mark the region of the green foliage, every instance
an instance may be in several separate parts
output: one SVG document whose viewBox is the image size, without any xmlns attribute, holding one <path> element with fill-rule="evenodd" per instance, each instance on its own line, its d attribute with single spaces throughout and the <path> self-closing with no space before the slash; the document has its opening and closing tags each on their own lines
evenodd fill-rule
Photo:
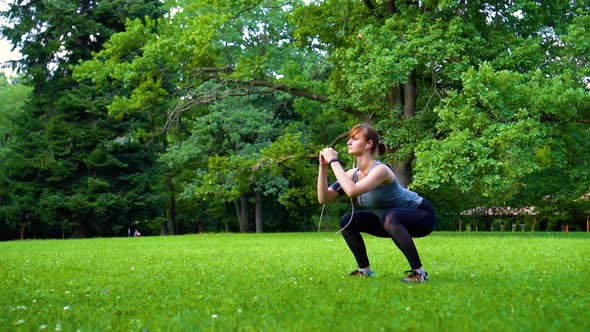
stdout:
<svg viewBox="0 0 590 332">
<path fill-rule="evenodd" d="M 318 149 L 332 143 L 349 165 L 341 137 L 354 124 L 364 121 L 374 123 L 391 152 L 381 159 L 408 171 L 398 175 L 434 202 L 442 217 L 451 220 L 465 209 L 483 205 L 544 206 L 548 200 L 567 206 L 587 192 L 590 176 L 588 170 L 590 102 L 588 95 L 590 28 L 588 1 L 537 2 L 533 1 L 313 1 L 250 0 L 180 1 L 165 2 L 32 2 L 12 5 L 3 15 L 16 24 L 2 28 L 2 34 L 24 50 L 20 65 L 33 87 L 33 99 L 13 122 L 0 122 L 0 134 L 7 133 L 4 171 L 11 204 L 5 205 L 14 232 L 17 224 L 50 223 L 45 213 L 55 207 L 56 224 L 66 225 L 84 217 L 98 235 L 109 222 L 118 231 L 124 229 L 123 220 L 104 211 L 119 209 L 134 221 L 142 220 L 153 229 L 165 208 L 171 234 L 177 217 L 182 229 L 229 229 L 235 222 L 228 214 L 254 204 L 255 194 L 263 193 L 263 216 L 274 212 L 286 221 L 264 220 L 278 230 L 308 229 L 317 208 L 315 190 Z M 45 208 L 28 211 L 25 205 L 44 196 Z M 27 192 L 21 204 L 14 192 Z M 159 207 L 149 210 L 150 201 Z"/>
<path fill-rule="evenodd" d="M 573 13 L 570 19 L 556 23 L 554 14 L 528 6 L 519 4 L 505 12 L 499 11 L 498 16 L 506 18 L 506 22 L 493 20 L 489 23 L 500 28 L 490 32 L 490 51 L 497 51 L 498 56 L 479 66 L 472 67 L 461 76 L 461 88 L 451 90 L 435 110 L 438 117 L 435 135 L 419 143 L 416 153 L 417 161 L 413 186 L 428 191 L 434 189 L 434 196 L 444 196 L 443 191 L 450 190 L 452 196 L 463 203 L 456 206 L 457 211 L 468 206 L 526 206 L 530 205 L 545 206 L 543 202 L 548 196 L 561 201 L 561 197 L 578 198 L 588 189 L 585 180 L 578 182 L 572 181 L 573 174 L 581 175 L 576 164 L 581 163 L 587 168 L 587 162 L 579 160 L 575 151 L 587 151 L 588 144 L 576 140 L 588 133 L 587 125 L 583 124 L 588 118 L 588 96 L 580 71 L 586 70 L 588 62 L 577 49 L 588 41 L 586 37 L 574 41 L 567 32 L 574 34 L 585 19 Z M 500 49 L 493 45 L 501 37 L 506 48 Z M 517 10 L 522 10 L 522 18 L 513 15 Z M 514 35 L 505 34 L 503 30 L 519 32 Z"/>
<path fill-rule="evenodd" d="M 12 139 L 11 134 L 14 129 L 14 119 L 22 113 L 26 103 L 29 100 L 31 92 L 31 88 L 21 83 L 17 78 L 16 83 L 10 83 L 4 74 L 0 72 L 0 146 L 4 147 Z"/>
<path fill-rule="evenodd" d="M 150 219 L 163 214 L 162 207 L 154 207 L 154 203 L 161 205 L 161 194 L 155 191 L 155 181 L 148 176 L 155 174 L 153 149 L 126 139 L 132 134 L 130 128 L 146 121 L 132 119 L 125 122 L 115 121 L 106 115 L 106 106 L 113 102 L 113 95 L 102 85 L 93 85 L 89 80 L 78 82 L 72 80 L 72 65 L 91 57 L 115 31 L 125 29 L 124 20 L 138 18 L 150 23 L 160 12 L 158 1 L 146 1 L 130 3 L 118 1 L 102 1 L 98 3 L 53 1 L 23 3 L 14 2 L 4 14 L 14 25 L 2 27 L 2 33 L 21 49 L 23 57 L 19 64 L 33 90 L 31 95 L 15 118 L 10 135 L 15 138 L 8 147 L 10 161 L 2 164 L 3 184 L 7 190 L 2 206 L 4 220 L 10 231 L 10 237 L 14 237 L 18 229 L 24 229 L 25 237 L 54 237 L 122 234 L 132 219 Z"/>
<path fill-rule="evenodd" d="M 572 134 L 577 136 L 588 129 L 577 132 L 584 127 L 571 125 L 580 115 L 578 110 L 586 108 L 590 100 L 587 92 L 578 84 L 573 83 L 562 76 L 547 77 L 538 71 L 524 74 L 507 71 L 494 71 L 491 66 L 486 64 L 477 71 L 473 69 L 464 74 L 462 92 L 450 94 L 444 105 L 437 110 L 440 120 L 436 127 L 444 139 L 433 139 L 423 142 L 416 154 L 418 161 L 414 185 L 421 187 L 440 188 L 450 184 L 455 184 L 462 193 L 477 191 L 483 195 L 480 203 L 503 205 L 533 184 L 525 180 L 530 175 L 547 169 L 556 168 L 565 172 L 573 166 L 568 150 L 580 148 L 587 149 L 587 143 L 564 144 Z M 538 199 L 552 192 L 546 185 L 545 190 L 537 191 Z"/>
<path fill-rule="evenodd" d="M 108 107 L 110 114 L 119 119 L 143 114 L 157 124 L 174 124 L 168 130 L 166 140 L 172 143 L 160 159 L 172 176 L 174 189 L 180 201 L 192 201 L 196 198 L 211 209 L 235 201 L 243 194 L 262 192 L 272 201 L 289 189 L 297 193 L 297 204 L 307 206 L 314 189 L 307 185 L 311 173 L 307 172 L 304 181 L 299 174 L 301 167 L 299 160 L 284 164 L 296 170 L 288 175 L 285 171 L 267 172 L 266 165 L 252 173 L 261 158 L 261 151 L 275 141 L 289 125 L 304 129 L 309 125 L 301 120 L 317 123 L 317 103 L 307 105 L 282 94 L 255 88 L 250 91 L 246 84 L 245 93 L 238 87 L 252 79 L 264 80 L 298 89 L 312 89 L 319 93 L 326 92 L 326 83 L 310 77 L 326 77 L 326 67 L 320 54 L 299 50 L 290 43 L 291 28 L 285 19 L 290 13 L 273 1 L 265 2 L 205 2 L 177 3 L 170 15 L 158 21 L 128 21 L 126 31 L 116 34 L 92 60 L 81 63 L 75 70 L 77 80 L 89 80 L 100 86 L 108 86 L 118 92 Z M 295 186 L 305 185 L 307 189 L 287 188 L 291 177 L 296 178 Z M 184 213 L 195 209 L 182 202 Z M 137 131 L 143 142 L 149 138 Z M 169 109 L 166 117 L 163 111 L 165 107 Z M 242 98 L 227 98 L 234 95 Z"/>
<path fill-rule="evenodd" d="M 341 112 L 372 119 L 394 154 L 383 157 L 393 163 L 415 158 L 413 187 L 442 204 L 441 215 L 452 215 L 477 204 L 539 204 L 545 195 L 572 195 L 583 192 L 587 163 L 574 156 L 587 151 L 587 129 L 575 122 L 588 119 L 588 98 L 582 82 L 587 69 L 584 3 L 539 4 L 527 1 L 512 3 L 429 1 L 418 4 L 397 4 L 393 9 L 378 1 L 372 9 L 365 3 L 350 1 L 330 1 L 306 4 L 294 1 L 284 8 L 278 1 L 238 2 L 177 3 L 179 10 L 160 22 L 157 35 L 142 34 L 142 50 L 159 50 L 159 58 L 140 51 L 129 62 L 142 64 L 139 68 L 165 68 L 157 75 L 176 85 L 173 89 L 167 88 L 168 96 L 179 95 L 171 110 L 182 109 L 183 124 L 193 128 L 189 134 L 178 132 L 168 136 L 174 146 L 160 159 L 174 172 L 177 185 L 183 190 L 182 199 L 210 197 L 218 191 L 221 202 L 228 202 L 253 189 L 272 192 L 290 212 L 314 202 L 315 168 L 308 156 L 358 121 Z M 320 109 L 315 102 L 300 98 L 287 102 L 286 112 L 273 110 L 272 102 L 256 110 L 242 103 L 240 115 L 230 114 L 224 98 L 235 95 L 265 94 L 265 89 L 250 89 L 238 82 L 262 81 L 325 95 L 329 98 L 329 105 Z M 249 129 L 253 123 L 264 123 L 259 114 L 275 112 L 274 135 L 242 152 L 240 140 L 250 141 L 238 130 L 218 130 L 227 120 Z M 142 89 L 142 84 L 166 86 L 163 81 L 146 77 L 130 85 L 135 93 L 110 105 L 111 109 L 133 110 L 144 94 L 157 97 L 156 88 Z M 418 92 L 414 114 L 406 114 L 404 100 L 398 95 L 408 83 L 410 73 L 414 71 Z M 573 189 L 567 192 L 535 179 L 549 172 L 564 172 Z M 116 67 L 120 61 L 114 56 L 96 57 L 96 66 Z M 150 31 L 150 25 L 130 27 L 121 35 L 131 38 L 135 30 Z M 286 96 L 274 93 L 275 104 Z M 220 112 L 219 107 L 227 107 L 229 112 Z"/>
</svg>

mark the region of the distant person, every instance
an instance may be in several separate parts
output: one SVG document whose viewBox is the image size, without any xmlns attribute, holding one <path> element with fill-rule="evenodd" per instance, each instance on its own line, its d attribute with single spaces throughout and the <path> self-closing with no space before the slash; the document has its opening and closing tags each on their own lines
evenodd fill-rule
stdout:
<svg viewBox="0 0 590 332">
<path fill-rule="evenodd" d="M 341 232 L 357 263 L 359 268 L 350 273 L 350 276 L 359 276 L 371 277 L 375 274 L 371 269 L 361 231 L 375 236 L 391 238 L 407 259 L 411 268 L 401 282 L 416 283 L 429 281 L 429 276 L 423 267 L 412 237 L 424 237 L 432 232 L 436 223 L 435 211 L 428 200 L 400 185 L 392 169 L 387 165 L 375 160 L 376 155 L 382 155 L 385 151 L 385 146 L 381 143 L 377 131 L 368 124 L 360 124 L 349 130 L 348 153 L 354 156 L 357 166 L 346 171 L 340 163 L 337 151 L 329 147 L 322 150 L 319 155 L 319 169 L 317 189 L 319 203 L 327 203 L 344 194 L 355 199 L 362 210 L 354 210 L 340 218 Z M 329 186 L 327 181 L 329 167 L 338 180 Z"/>
<path fill-rule="evenodd" d="M 141 235 L 141 234 L 137 228 L 135 228 L 134 233 L 134 237 L 140 237 Z"/>
</svg>

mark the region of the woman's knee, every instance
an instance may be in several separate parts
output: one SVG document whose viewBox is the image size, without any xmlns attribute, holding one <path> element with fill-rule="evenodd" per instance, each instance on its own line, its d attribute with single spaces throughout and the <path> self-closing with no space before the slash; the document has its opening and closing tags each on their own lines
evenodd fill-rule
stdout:
<svg viewBox="0 0 590 332">
<path fill-rule="evenodd" d="M 339 223 L 340 221 L 340 227 L 343 228 L 347 226 L 351 221 L 351 214 L 349 213 L 350 214 L 346 214 L 341 217 Z"/>
<path fill-rule="evenodd" d="M 394 229 L 398 227 L 399 227 L 400 223 L 399 222 L 395 216 L 395 213 L 390 213 L 386 215 L 383 223 L 384 227 L 384 228 L 393 230 Z"/>
<path fill-rule="evenodd" d="M 412 234 L 413 237 L 424 237 L 432 233 L 436 226 L 436 220 L 435 216 L 430 218 L 426 218 L 423 222 L 414 232 L 416 234 Z"/>
</svg>

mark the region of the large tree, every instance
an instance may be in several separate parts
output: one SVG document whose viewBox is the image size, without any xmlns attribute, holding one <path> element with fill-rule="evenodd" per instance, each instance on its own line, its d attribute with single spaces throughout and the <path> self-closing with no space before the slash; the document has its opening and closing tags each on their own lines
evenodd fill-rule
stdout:
<svg viewBox="0 0 590 332">
<path fill-rule="evenodd" d="M 577 199 L 588 190 L 589 178 L 587 154 L 589 146 L 590 95 L 585 87 L 588 82 L 588 35 L 582 33 L 588 29 L 590 3 L 586 1 L 537 2 L 533 1 L 406 1 L 362 2 L 327 1 L 301 9 L 307 40 L 319 40 L 318 46 L 331 53 L 335 69 L 332 73 L 330 101 L 337 99 L 343 110 L 357 110 L 368 115 L 381 131 L 394 154 L 391 160 L 402 183 L 409 184 L 434 198 L 444 210 L 456 213 L 466 208 L 479 205 L 543 205 L 549 196 L 551 202 Z M 364 5 L 372 14 L 359 19 L 354 9 Z M 549 185 L 542 180 L 547 174 L 560 174 L 555 179 L 559 186 Z M 342 21 L 325 20 L 319 17 L 341 17 Z"/>
<path fill-rule="evenodd" d="M 416 185 L 443 193 L 447 190 L 460 193 L 459 198 L 465 200 L 459 205 L 506 206 L 520 207 L 532 205 L 549 207 L 544 211 L 550 216 L 587 192 L 590 182 L 589 162 L 585 157 L 590 151 L 590 93 L 586 87 L 590 71 L 588 52 L 589 36 L 583 32 L 590 28 L 589 3 L 582 1 L 535 2 L 531 1 L 517 1 L 485 5 L 481 11 L 483 16 L 478 25 L 478 44 L 492 56 L 483 57 L 480 65 L 470 67 L 460 74 L 460 85 L 446 92 L 444 100 L 435 110 L 437 117 L 435 136 L 420 143 L 417 154 L 418 158 Z"/>
<path fill-rule="evenodd" d="M 23 170 L 11 169 L 6 179 L 13 188 L 28 188 L 25 195 L 18 195 L 18 189 L 13 190 L 13 199 L 5 202 L 5 206 L 23 218 L 22 223 L 37 225 L 31 228 L 31 236 L 76 236 L 124 234 L 130 222 L 147 220 L 162 213 L 150 173 L 155 155 L 150 148 L 131 135 L 130 127 L 143 125 L 139 118 L 121 122 L 107 116 L 105 107 L 112 102 L 112 96 L 103 93 L 100 88 L 83 82 L 77 83 L 72 78 L 71 66 L 81 60 L 89 59 L 113 33 L 123 30 L 127 17 L 154 18 L 161 15 L 161 3 L 157 1 L 14 1 L 2 15 L 11 23 L 2 27 L 2 34 L 21 50 L 22 58 L 15 63 L 33 90 L 31 98 L 19 120 L 18 138 L 11 149 Z M 19 203 L 24 197 L 30 198 L 23 204 Z"/>
<path fill-rule="evenodd" d="M 19 154 L 13 148 L 19 136 L 17 134 L 21 127 L 18 121 L 22 115 L 24 107 L 30 98 L 30 88 L 17 81 L 12 83 L 2 74 L 0 74 L 0 115 L 0 218 L 0 241 L 16 237 L 17 230 L 22 235 L 25 229 L 30 226 L 25 219 L 26 214 L 20 213 L 34 201 L 30 194 L 36 190 L 25 183 L 16 186 L 9 179 L 19 173 L 26 172 Z"/>
<path fill-rule="evenodd" d="M 158 76 L 167 79 L 143 78 L 134 74 L 122 98 L 131 104 L 160 97 L 170 101 L 165 129 L 182 127 L 182 121 L 205 116 L 226 98 L 249 98 L 253 95 L 292 95 L 300 136 L 288 130 L 265 150 L 253 170 L 299 161 L 294 171 L 304 177 L 313 172 L 308 161 L 320 145 L 337 143 L 346 128 L 359 120 L 375 123 L 392 152 L 384 158 L 393 164 L 402 184 L 412 185 L 443 205 L 443 210 L 454 213 L 471 206 L 485 204 L 513 204 L 518 196 L 522 205 L 537 202 L 548 195 L 559 196 L 555 188 L 534 180 L 546 172 L 563 174 L 571 188 L 569 198 L 587 190 L 587 161 L 577 159 L 588 150 L 588 94 L 584 86 L 588 77 L 587 48 L 588 3 L 584 1 L 537 2 L 533 1 L 316 1 L 234 1 L 176 1 L 170 16 L 160 22 L 159 34 L 151 35 L 138 53 L 124 61 L 159 68 Z M 96 59 L 93 69 L 106 64 L 112 71 L 122 64 L 119 58 L 108 55 L 143 26 L 136 21 Z M 305 182 L 300 184 L 289 183 L 289 192 L 303 191 L 311 204 L 313 185 Z M 216 178 L 237 177 L 227 165 L 216 170 Z M 306 137 L 302 142 L 294 142 L 292 137 Z M 110 106 L 123 111 L 123 103 Z"/>
<path fill-rule="evenodd" d="M 118 95 L 109 108 L 112 115 L 125 116 L 134 113 L 148 113 L 165 122 L 163 129 L 172 145 L 162 159 L 172 177 L 171 186 L 180 200 L 200 202 L 212 210 L 226 212 L 218 206 L 235 206 L 241 231 L 253 229 L 249 221 L 250 211 L 255 210 L 256 230 L 262 231 L 263 204 L 268 209 L 274 209 L 276 200 L 298 202 L 295 206 L 308 205 L 311 191 L 296 189 L 307 182 L 301 182 L 301 171 L 308 168 L 307 159 L 293 172 L 278 171 L 270 172 L 266 167 L 257 167 L 264 151 L 270 151 L 281 158 L 279 150 L 270 148 L 271 144 L 291 128 L 304 129 L 312 123 L 317 126 L 319 101 L 312 105 L 295 100 L 299 93 L 314 101 L 312 94 L 304 89 L 306 84 L 314 84 L 310 76 L 326 76 L 322 55 L 300 49 L 291 43 L 292 28 L 288 24 L 289 8 L 279 6 L 280 2 L 269 3 L 192 1 L 187 3 L 175 3 L 181 8 L 171 8 L 169 16 L 156 22 L 129 21 L 126 32 L 115 35 L 94 60 L 85 62 L 76 71 L 78 77 L 111 86 Z M 283 91 L 288 84 L 279 82 L 284 73 L 291 73 L 289 91 Z M 307 146 L 298 151 L 309 150 L 314 141 L 311 137 L 307 142 L 295 142 Z M 154 111 L 154 105 L 169 107 L 167 113 Z M 152 107 L 148 109 L 142 107 L 147 99 Z M 319 123 L 329 123 L 327 118 Z"/>
</svg>

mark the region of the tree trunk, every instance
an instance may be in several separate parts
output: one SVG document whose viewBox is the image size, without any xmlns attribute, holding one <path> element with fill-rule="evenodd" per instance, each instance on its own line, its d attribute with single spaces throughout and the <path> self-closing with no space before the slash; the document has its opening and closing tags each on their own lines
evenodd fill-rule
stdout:
<svg viewBox="0 0 590 332">
<path fill-rule="evenodd" d="M 199 221 L 197 225 L 197 231 L 198 233 L 202 233 L 206 232 L 207 228 L 206 230 L 205 223 L 201 221 Z"/>
<path fill-rule="evenodd" d="M 240 210 L 240 204 L 237 200 L 233 202 L 235 207 L 237 218 L 238 216 L 238 221 L 241 228 L 242 222 L 242 216 Z M 226 224 L 225 230 L 226 228 L 226 232 L 229 232 L 229 226 L 226 222 L 225 226 Z"/>
<path fill-rule="evenodd" d="M 262 196 L 260 192 L 255 192 L 255 221 L 256 233 L 263 233 L 263 227 L 262 208 Z"/>
<path fill-rule="evenodd" d="M 167 210 L 166 212 L 167 216 L 167 229 L 169 235 L 176 235 L 176 208 L 175 201 L 174 188 L 172 182 L 172 176 L 167 175 L 165 179 L 165 183 L 169 196 Z M 164 235 L 166 234 L 161 234 Z"/>
<path fill-rule="evenodd" d="M 386 11 L 389 17 L 390 16 L 391 16 L 397 12 L 396 1 L 394 0 L 388 0 L 385 5 L 386 7 Z"/>
<path fill-rule="evenodd" d="M 25 229 L 26 225 L 24 224 L 20 224 L 19 234 L 19 238 L 20 240 L 24 240 L 25 236 L 24 237 Z"/>
<path fill-rule="evenodd" d="M 387 96 L 388 103 L 390 107 L 392 112 L 393 112 L 397 109 L 401 109 L 403 105 L 403 98 L 404 100 L 403 91 L 403 86 L 399 85 L 398 85 L 391 88 L 388 93 Z"/>
<path fill-rule="evenodd" d="M 242 233 L 247 233 L 249 230 L 248 224 L 249 224 L 248 216 L 247 199 L 247 195 L 243 192 L 240 196 L 240 231 Z"/>
<path fill-rule="evenodd" d="M 168 235 L 167 224 L 167 220 L 161 220 L 160 225 L 160 232 L 162 236 L 164 236 Z"/>
<path fill-rule="evenodd" d="M 77 226 L 75 228 L 71 237 L 74 238 L 86 238 L 89 236 L 89 232 L 87 227 L 85 223 L 83 222 L 79 222 Z M 76 219 L 74 218 L 73 218 L 74 220 Z"/>
<path fill-rule="evenodd" d="M 411 182 L 413 173 L 412 166 L 412 162 L 414 158 L 413 153 L 405 160 L 397 162 L 392 166 L 394 170 L 396 177 L 401 185 L 406 189 Z"/>
<path fill-rule="evenodd" d="M 415 116 L 416 103 L 417 97 L 416 71 L 414 68 L 408 75 L 408 81 L 405 86 L 404 97 L 404 118 L 410 118 Z"/>
<path fill-rule="evenodd" d="M 407 82 L 403 87 L 403 93 L 402 95 L 400 87 L 396 86 L 390 90 L 388 98 L 392 107 L 397 108 L 403 106 L 403 118 L 410 118 L 415 116 L 416 108 L 417 94 L 416 71 L 414 70 L 408 73 Z M 413 174 L 412 165 L 414 159 L 414 155 L 412 152 L 405 160 L 397 162 L 393 165 L 394 171 L 398 180 L 402 186 L 406 187 L 411 183 Z"/>
<path fill-rule="evenodd" d="M 241 194 L 240 199 L 240 201 L 234 201 L 237 216 L 238 216 L 239 225 L 240 231 L 241 233 L 245 233 L 249 231 L 248 224 L 247 202 L 247 198 L 246 194 Z"/>
</svg>

